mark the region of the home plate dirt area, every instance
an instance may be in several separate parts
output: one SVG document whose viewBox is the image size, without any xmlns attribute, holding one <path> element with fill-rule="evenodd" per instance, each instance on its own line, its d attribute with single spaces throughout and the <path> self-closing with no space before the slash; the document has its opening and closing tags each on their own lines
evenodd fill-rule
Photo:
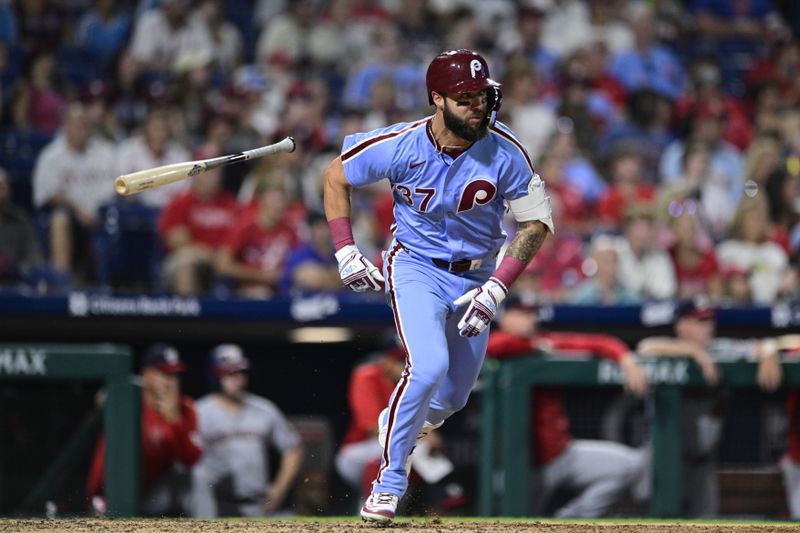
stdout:
<svg viewBox="0 0 800 533">
<path fill-rule="evenodd" d="M 119 533 L 195 533 L 265 533 L 269 532 L 290 533 L 329 533 L 378 531 L 402 533 L 453 532 L 518 532 L 569 533 L 581 532 L 604 533 L 720 533 L 724 532 L 749 533 L 787 532 L 800 530 L 800 523 L 783 523 L 757 524 L 745 522 L 696 523 L 680 522 L 641 523 L 604 521 L 600 522 L 548 522 L 533 520 L 452 519 L 420 518 L 401 519 L 389 526 L 382 527 L 370 525 L 351 518 L 339 519 L 239 520 L 106 519 L 61 519 L 55 520 L 33 519 L 0 519 L 0 532 L 13 532 L 17 533 L 38 532 L 95 533 L 100 532 Z"/>
</svg>

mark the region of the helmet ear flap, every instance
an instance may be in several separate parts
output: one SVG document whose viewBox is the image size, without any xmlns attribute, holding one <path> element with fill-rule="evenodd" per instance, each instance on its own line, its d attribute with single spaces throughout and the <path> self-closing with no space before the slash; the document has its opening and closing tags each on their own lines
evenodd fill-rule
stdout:
<svg viewBox="0 0 800 533">
<path fill-rule="evenodd" d="M 501 106 L 502 100 L 502 92 L 500 88 L 496 86 L 487 87 L 487 124 L 490 128 L 496 122 L 497 114 Z"/>
</svg>

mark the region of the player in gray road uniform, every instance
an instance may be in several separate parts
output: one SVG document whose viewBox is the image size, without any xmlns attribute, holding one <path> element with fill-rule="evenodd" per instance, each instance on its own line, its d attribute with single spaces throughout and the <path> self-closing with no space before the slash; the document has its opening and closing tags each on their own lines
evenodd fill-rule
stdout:
<svg viewBox="0 0 800 533">
<path fill-rule="evenodd" d="M 193 469 L 192 496 L 192 513 L 194 517 L 237 516 L 258 516 L 271 514 L 280 508 L 301 466 L 303 451 L 299 435 L 275 404 L 268 400 L 246 392 L 249 360 L 245 358 L 240 347 L 232 344 L 222 344 L 211 351 L 214 370 L 220 382 L 220 390 L 204 397 L 197 402 L 198 425 L 204 448 L 202 459 Z M 269 445 L 274 446 L 281 454 L 281 464 L 271 484 L 267 450 Z"/>
</svg>

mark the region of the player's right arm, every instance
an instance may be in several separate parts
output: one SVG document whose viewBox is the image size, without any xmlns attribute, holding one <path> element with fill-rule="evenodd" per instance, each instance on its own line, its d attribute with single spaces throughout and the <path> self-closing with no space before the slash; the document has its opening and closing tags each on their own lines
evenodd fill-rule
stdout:
<svg viewBox="0 0 800 533">
<path fill-rule="evenodd" d="M 340 276 L 344 284 L 357 292 L 363 292 L 368 290 L 379 291 L 384 287 L 384 280 L 378 269 L 369 260 L 364 257 L 355 245 L 350 218 L 351 205 L 350 200 L 351 185 L 346 178 L 341 157 L 337 157 L 329 164 L 324 173 L 323 180 L 324 208 L 336 250 L 336 257 L 338 262 Z"/>
<path fill-rule="evenodd" d="M 329 164 L 324 173 L 323 180 L 324 208 L 328 221 L 342 217 L 349 217 L 351 212 L 350 195 L 352 187 L 345 177 L 343 163 L 342 165 L 341 157 L 337 157 Z"/>
</svg>

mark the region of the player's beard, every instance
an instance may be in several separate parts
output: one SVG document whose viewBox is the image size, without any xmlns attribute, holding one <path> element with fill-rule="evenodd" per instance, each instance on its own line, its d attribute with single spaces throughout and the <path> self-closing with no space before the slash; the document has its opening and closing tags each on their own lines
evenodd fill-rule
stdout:
<svg viewBox="0 0 800 533">
<path fill-rule="evenodd" d="M 487 135 L 488 131 L 488 122 L 486 119 L 486 112 L 477 126 L 470 126 L 468 122 L 469 118 L 465 120 L 458 117 L 450 111 L 448 106 L 444 104 L 443 111 L 443 116 L 445 125 L 452 133 L 465 140 L 470 142 L 474 142 L 481 139 Z"/>
</svg>

